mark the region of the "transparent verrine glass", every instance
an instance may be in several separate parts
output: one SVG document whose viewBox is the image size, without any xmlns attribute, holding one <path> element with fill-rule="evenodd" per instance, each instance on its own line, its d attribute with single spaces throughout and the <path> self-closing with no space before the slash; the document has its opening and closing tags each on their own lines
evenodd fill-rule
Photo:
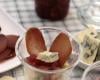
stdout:
<svg viewBox="0 0 100 80">
<path fill-rule="evenodd" d="M 62 29 L 50 27 L 42 27 L 38 28 L 40 29 L 44 37 L 46 44 L 47 48 L 49 48 L 51 44 L 57 35 L 62 32 L 68 35 L 70 39 L 73 49 L 72 53 L 69 58 L 69 59 L 65 61 L 71 66 L 69 67 L 56 70 L 47 70 L 39 69 L 33 66 L 32 66 L 25 61 L 25 58 L 29 56 L 28 52 L 26 50 L 25 46 L 25 42 L 22 40 L 24 40 L 24 36 L 20 37 L 18 41 L 17 40 L 16 48 L 15 48 L 17 56 L 18 56 L 21 61 L 23 65 L 24 69 L 25 80 L 71 80 L 69 79 L 70 77 L 68 76 L 68 73 L 70 73 L 69 71 L 67 74 L 67 70 L 68 72 L 72 67 L 73 69 L 74 65 L 78 59 L 79 54 L 80 50 L 79 48 L 80 48 L 76 41 L 73 39 L 69 32 L 66 31 Z"/>
</svg>

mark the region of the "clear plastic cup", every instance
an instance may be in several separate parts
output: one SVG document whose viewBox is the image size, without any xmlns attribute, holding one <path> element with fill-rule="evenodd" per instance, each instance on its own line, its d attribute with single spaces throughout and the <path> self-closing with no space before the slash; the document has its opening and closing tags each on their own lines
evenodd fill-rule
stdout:
<svg viewBox="0 0 100 80">
<path fill-rule="evenodd" d="M 21 61 L 23 65 L 24 70 L 25 80 L 69 80 L 67 75 L 66 72 L 67 71 L 71 69 L 73 66 L 74 68 L 74 65 L 78 59 L 79 54 L 80 50 L 79 48 L 80 48 L 78 44 L 76 42 L 68 32 L 62 29 L 49 27 L 40 27 L 41 32 L 42 31 L 44 38 L 46 42 L 46 46 L 49 48 L 52 42 L 55 38 L 60 32 L 64 32 L 64 33 L 69 35 L 71 43 L 72 43 L 73 50 L 72 53 L 67 61 L 66 61 L 70 66 L 66 68 L 66 67 L 61 69 L 55 70 L 50 70 L 46 71 L 48 70 L 39 69 L 33 66 L 32 66 L 25 61 L 25 58 L 29 56 L 28 52 L 26 50 L 24 40 L 24 36 L 20 37 L 16 44 L 16 46 L 15 50 L 17 55 Z"/>
<path fill-rule="evenodd" d="M 100 80 L 100 61 L 98 61 L 96 62 L 90 66 L 86 69 L 83 75 L 82 80 Z"/>
<path fill-rule="evenodd" d="M 100 29 L 100 0 L 72 0 L 74 5 L 75 5 L 76 9 L 77 9 L 77 13 L 79 18 L 84 25 L 88 27 L 89 23 L 90 24 L 94 26 L 98 29 Z"/>
</svg>

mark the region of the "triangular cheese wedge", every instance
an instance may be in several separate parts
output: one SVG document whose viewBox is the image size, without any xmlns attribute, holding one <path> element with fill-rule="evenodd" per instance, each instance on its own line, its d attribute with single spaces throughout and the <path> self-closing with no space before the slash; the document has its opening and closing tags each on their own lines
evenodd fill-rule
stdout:
<svg viewBox="0 0 100 80">
<path fill-rule="evenodd" d="M 100 40 L 93 37 L 89 35 L 85 35 L 83 41 L 82 50 L 81 57 L 83 61 L 89 64 L 92 64 L 94 61 L 97 54 L 98 49 L 100 44 Z"/>
</svg>

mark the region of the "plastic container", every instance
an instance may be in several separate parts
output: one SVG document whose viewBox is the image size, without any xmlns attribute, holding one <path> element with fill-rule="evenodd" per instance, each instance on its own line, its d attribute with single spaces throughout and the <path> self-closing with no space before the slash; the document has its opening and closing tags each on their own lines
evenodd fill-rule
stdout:
<svg viewBox="0 0 100 80">
<path fill-rule="evenodd" d="M 33 66 L 32 66 L 25 61 L 25 58 L 29 56 L 28 52 L 26 51 L 25 44 L 23 40 L 24 39 L 23 35 L 17 42 L 16 47 L 15 51 L 16 49 L 16 53 L 19 58 L 21 61 L 24 67 L 24 70 L 25 80 L 65 80 L 69 78 L 69 77 L 66 73 L 66 71 L 70 70 L 73 66 L 74 68 L 74 65 L 78 59 L 80 48 L 79 50 L 79 46 L 76 42 L 71 36 L 70 33 L 69 33 L 66 31 L 62 29 L 49 27 L 43 27 L 39 29 L 42 31 L 42 32 L 44 36 L 44 40 L 45 38 L 47 45 L 46 43 L 47 47 L 50 47 L 50 45 L 54 39 L 60 32 L 65 32 L 63 33 L 68 34 L 72 43 L 73 50 L 71 55 L 70 56 L 70 57 L 67 61 L 70 66 L 70 67 L 60 69 L 56 70 L 50 70 L 46 71 L 48 70 L 39 69 Z M 65 75 L 67 76 L 64 76 Z"/>
</svg>

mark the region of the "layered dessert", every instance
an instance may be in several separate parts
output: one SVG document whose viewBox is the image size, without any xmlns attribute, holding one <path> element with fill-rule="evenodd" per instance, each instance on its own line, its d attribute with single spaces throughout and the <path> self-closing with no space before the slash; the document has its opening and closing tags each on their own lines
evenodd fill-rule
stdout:
<svg viewBox="0 0 100 80">
<path fill-rule="evenodd" d="M 32 67 L 36 69 L 36 71 L 31 71 L 26 65 L 25 70 L 25 72 L 28 73 L 28 77 L 26 73 L 27 79 L 28 80 L 62 80 L 62 79 L 61 75 L 62 77 L 63 72 L 58 73 L 54 71 L 58 70 L 71 68 L 70 67 L 70 65 L 67 61 L 69 58 L 72 52 L 72 46 L 68 35 L 62 32 L 58 34 L 54 40 L 51 44 L 50 48 L 49 49 L 46 45 L 46 40 L 44 40 L 42 33 L 38 28 L 30 28 L 26 33 L 24 39 L 25 44 L 28 55 L 29 53 L 28 57 L 25 58 L 25 62 L 31 66 Z M 53 71 L 54 73 L 51 72 Z"/>
</svg>

